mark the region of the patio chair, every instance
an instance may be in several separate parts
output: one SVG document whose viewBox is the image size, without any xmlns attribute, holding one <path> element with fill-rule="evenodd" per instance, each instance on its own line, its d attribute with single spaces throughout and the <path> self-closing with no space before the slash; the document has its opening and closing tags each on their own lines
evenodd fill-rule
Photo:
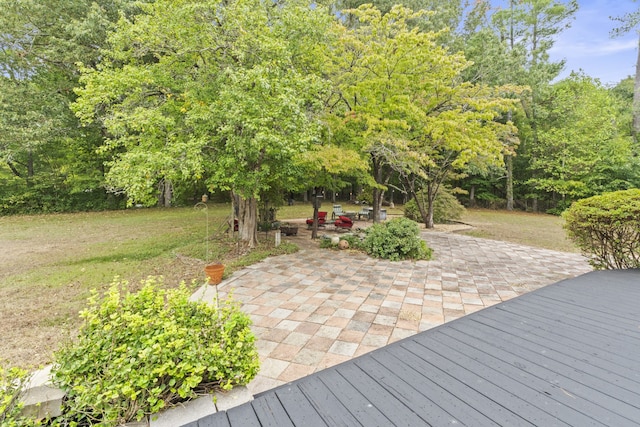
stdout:
<svg viewBox="0 0 640 427">
<path fill-rule="evenodd" d="M 337 230 L 338 229 L 351 229 L 353 225 L 353 222 L 349 217 L 340 215 L 335 221 L 334 224 Z"/>
<path fill-rule="evenodd" d="M 338 217 L 344 213 L 341 205 L 333 205 L 332 219 L 334 219 L 337 217 Z"/>
<path fill-rule="evenodd" d="M 326 222 L 327 212 L 325 211 L 319 211 L 318 214 L 318 226 L 324 226 Z M 310 229 L 313 225 L 313 218 L 305 220 L 308 226 Z"/>
<path fill-rule="evenodd" d="M 363 206 L 361 210 L 358 213 L 358 217 L 359 221 L 363 216 L 366 220 L 368 220 L 371 212 L 370 208 L 366 206 Z"/>
</svg>

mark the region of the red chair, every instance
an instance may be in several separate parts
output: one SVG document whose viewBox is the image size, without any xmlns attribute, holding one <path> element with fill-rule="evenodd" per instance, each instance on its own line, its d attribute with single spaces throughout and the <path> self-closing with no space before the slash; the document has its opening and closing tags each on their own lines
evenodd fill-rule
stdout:
<svg viewBox="0 0 640 427">
<path fill-rule="evenodd" d="M 318 226 L 324 226 L 326 222 L 327 212 L 325 211 L 321 211 L 319 212 L 318 213 Z M 308 219 L 307 218 L 306 223 L 309 227 L 313 227 L 313 219 Z"/>
<path fill-rule="evenodd" d="M 335 221 L 334 224 L 336 228 L 349 229 L 351 229 L 353 225 L 353 221 L 348 217 L 340 215 Z"/>
</svg>

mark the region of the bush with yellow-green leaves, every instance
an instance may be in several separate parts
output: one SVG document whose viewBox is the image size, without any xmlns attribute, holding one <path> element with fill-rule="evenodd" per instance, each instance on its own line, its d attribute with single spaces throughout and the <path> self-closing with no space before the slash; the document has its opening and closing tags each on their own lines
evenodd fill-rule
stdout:
<svg viewBox="0 0 640 427">
<path fill-rule="evenodd" d="M 171 404 L 194 396 L 196 391 L 205 388 L 229 389 L 234 386 L 248 383 L 258 372 L 259 362 L 249 317 L 240 311 L 237 304 L 228 299 L 217 304 L 188 301 L 191 293 L 185 285 L 177 289 L 163 290 L 157 279 L 150 278 L 145 281 L 141 290 L 134 293 L 125 291 L 126 283 L 114 283 L 106 294 L 101 297 L 95 294 L 90 298 L 88 308 L 80 314 L 84 321 L 77 340 L 69 343 L 57 352 L 54 370 L 54 383 L 67 393 L 63 417 L 72 425 L 117 425 L 156 413 Z"/>
<path fill-rule="evenodd" d="M 42 425 L 39 421 L 28 418 L 22 416 L 21 412 L 22 406 L 20 398 L 22 394 L 24 385 L 28 379 L 27 372 L 18 368 L 5 368 L 0 363 L 0 427 L 30 427 Z"/>
</svg>

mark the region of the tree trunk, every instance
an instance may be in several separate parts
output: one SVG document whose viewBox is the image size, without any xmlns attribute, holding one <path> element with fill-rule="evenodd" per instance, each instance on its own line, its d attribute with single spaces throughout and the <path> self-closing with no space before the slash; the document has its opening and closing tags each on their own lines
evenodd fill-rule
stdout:
<svg viewBox="0 0 640 427">
<path fill-rule="evenodd" d="M 171 180 L 165 178 L 160 181 L 158 185 L 158 206 L 167 208 L 171 207 L 173 191 L 173 188 Z"/>
<path fill-rule="evenodd" d="M 429 183 L 427 187 L 428 193 L 428 197 L 427 216 L 425 222 L 426 228 L 430 229 L 434 228 L 434 202 L 437 191 L 437 186 L 435 189 L 433 184 Z"/>
<path fill-rule="evenodd" d="M 381 203 L 380 198 L 380 189 L 375 187 L 374 186 L 372 193 L 372 222 L 375 223 L 379 222 L 379 215 Z M 371 156 L 372 162 L 372 172 L 375 183 L 380 183 L 382 176 L 382 167 L 381 160 L 376 155 L 372 154 Z"/>
<path fill-rule="evenodd" d="M 513 157 L 510 155 L 505 156 L 506 170 L 507 175 L 506 178 L 506 208 L 508 211 L 512 211 L 514 206 L 513 191 Z"/>
<path fill-rule="evenodd" d="M 471 187 L 469 191 L 469 207 L 474 208 L 476 205 L 475 194 L 475 190 L 476 186 L 475 185 L 471 185 Z"/>
<path fill-rule="evenodd" d="M 372 154 L 372 160 L 373 176 L 376 183 L 386 187 L 387 186 L 391 176 L 391 172 L 385 174 L 384 165 L 382 159 Z M 380 213 L 383 203 L 386 190 L 382 188 L 373 188 L 372 201 L 372 208 L 373 222 L 377 224 L 380 220 Z"/>
<path fill-rule="evenodd" d="M 373 223 L 375 223 L 379 222 L 381 202 L 380 192 L 381 190 L 377 188 L 373 188 L 372 197 L 372 217 Z"/>
<path fill-rule="evenodd" d="M 428 209 L 426 205 L 425 206 L 425 201 L 423 198 L 421 201 L 416 192 L 411 192 L 413 193 L 413 197 L 416 202 L 417 205 L 422 219 L 422 222 L 426 227 L 429 222 L 429 218 Z"/>
<path fill-rule="evenodd" d="M 238 229 L 240 241 L 249 248 L 252 249 L 256 247 L 258 242 L 257 231 L 257 201 L 254 197 L 246 199 L 240 196 L 238 202 Z"/>
<path fill-rule="evenodd" d="M 318 198 L 319 189 L 315 188 L 312 196 L 313 210 L 313 217 L 312 232 L 311 239 L 317 239 L 318 235 L 318 230 L 319 210 L 321 206 L 321 199 Z"/>
<path fill-rule="evenodd" d="M 639 38 L 639 46 L 636 66 L 636 70 L 634 82 L 634 88 L 632 110 L 632 134 L 634 142 L 638 143 L 638 136 L 640 133 L 640 35 Z"/>
<path fill-rule="evenodd" d="M 406 178 L 405 183 L 409 194 L 411 198 L 415 201 L 421 216 L 423 222 L 427 228 L 433 228 L 433 203 L 429 201 L 430 196 L 428 196 L 426 200 L 419 197 L 415 189 L 415 183 L 411 178 Z M 431 184 L 428 187 L 428 193 L 431 194 Z"/>
</svg>

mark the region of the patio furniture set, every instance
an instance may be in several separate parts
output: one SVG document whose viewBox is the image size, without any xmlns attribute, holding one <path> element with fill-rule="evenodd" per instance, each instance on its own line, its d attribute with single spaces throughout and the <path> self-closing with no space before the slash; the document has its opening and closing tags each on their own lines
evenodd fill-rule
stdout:
<svg viewBox="0 0 640 427">
<path fill-rule="evenodd" d="M 343 211 L 342 206 L 340 205 L 333 205 L 333 209 L 331 219 L 327 219 L 328 213 L 327 211 L 318 211 L 318 227 L 325 227 L 329 225 L 334 226 L 336 230 L 350 230 L 353 226 L 353 222 L 356 218 L 360 221 L 363 217 L 366 221 L 370 218 L 371 208 L 364 206 L 359 212 L 351 211 Z M 305 221 L 310 229 L 313 225 L 313 218 L 310 218 Z"/>
</svg>

